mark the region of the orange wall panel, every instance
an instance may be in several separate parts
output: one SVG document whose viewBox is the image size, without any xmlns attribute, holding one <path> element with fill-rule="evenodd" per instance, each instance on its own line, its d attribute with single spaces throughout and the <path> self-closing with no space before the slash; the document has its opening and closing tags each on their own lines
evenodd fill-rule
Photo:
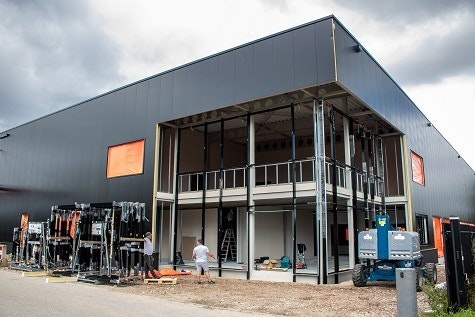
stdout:
<svg viewBox="0 0 475 317">
<path fill-rule="evenodd" d="M 144 146 L 145 140 L 140 140 L 132 142 L 108 147 L 107 177 L 108 178 L 123 176 L 140 174 L 143 173 L 144 150 Z"/>
</svg>

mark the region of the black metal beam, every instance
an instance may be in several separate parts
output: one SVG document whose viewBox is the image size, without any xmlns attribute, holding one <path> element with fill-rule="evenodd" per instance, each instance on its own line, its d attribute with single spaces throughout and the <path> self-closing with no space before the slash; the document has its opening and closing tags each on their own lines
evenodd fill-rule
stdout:
<svg viewBox="0 0 475 317">
<path fill-rule="evenodd" d="M 223 238 L 223 199 L 222 201 L 223 195 L 224 177 L 223 173 L 224 167 L 224 120 L 220 120 L 220 172 L 219 189 L 218 222 L 218 226 L 217 249 L 217 253 L 219 272 L 219 277 L 223 276 L 222 275 L 222 269 L 221 271 L 222 265 L 221 245 Z"/>
<path fill-rule="evenodd" d="M 201 218 L 201 238 L 204 242 L 205 240 L 205 229 L 206 213 L 205 215 L 206 207 L 206 196 L 207 178 L 206 176 L 208 168 L 208 125 L 209 124 L 205 123 L 204 128 L 203 143 L 204 141 L 203 148 L 203 161 L 202 184 L 202 195 Z"/>
<path fill-rule="evenodd" d="M 296 282 L 296 262 L 297 254 L 296 231 L 296 208 L 297 204 L 296 191 L 296 166 L 295 162 L 296 158 L 296 152 L 295 147 L 296 149 L 295 126 L 295 110 L 294 106 L 291 106 L 291 149 L 292 171 L 292 177 L 291 175 L 292 181 L 292 247 L 293 267 L 292 265 L 293 273 L 293 282 Z"/>
<path fill-rule="evenodd" d="M 354 239 L 353 239 L 355 263 L 358 263 L 359 259 L 358 252 L 358 238 L 359 230 L 357 202 L 357 180 L 356 163 L 355 146 L 356 148 L 355 139 L 356 141 L 354 130 L 354 121 L 350 117 L 349 124 L 350 143 L 351 169 L 352 198 L 353 222 Z"/>
<path fill-rule="evenodd" d="M 246 153 L 247 157 L 246 162 L 247 160 L 246 173 L 246 179 L 247 201 L 247 210 L 246 214 L 247 224 L 247 254 L 248 252 L 247 261 L 247 266 L 246 277 L 248 281 L 250 278 L 250 271 L 252 267 L 251 264 L 254 263 L 252 258 L 252 262 L 251 262 L 250 245 L 250 222 L 251 202 L 250 175 L 251 161 L 250 163 L 251 155 L 252 150 L 250 145 L 251 131 L 251 116 L 249 112 L 247 115 L 247 149 Z"/>
</svg>

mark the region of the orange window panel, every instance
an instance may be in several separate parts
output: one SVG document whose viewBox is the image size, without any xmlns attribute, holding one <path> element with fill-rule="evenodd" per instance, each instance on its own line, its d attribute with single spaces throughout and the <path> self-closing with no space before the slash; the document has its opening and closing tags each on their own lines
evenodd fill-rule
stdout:
<svg viewBox="0 0 475 317">
<path fill-rule="evenodd" d="M 143 173 L 144 147 L 145 140 L 140 140 L 122 144 L 108 147 L 107 175 L 107 178 L 119 177 L 120 176 L 134 175 Z"/>
<path fill-rule="evenodd" d="M 434 240 L 434 244 L 437 250 L 439 258 L 444 257 L 443 236 L 442 223 L 442 219 L 439 217 L 435 217 L 434 215 L 433 220 Z"/>
<path fill-rule="evenodd" d="M 412 150 L 411 153 L 412 167 L 413 181 L 419 184 L 424 186 L 425 184 L 425 180 L 424 167 L 423 158 L 414 152 Z"/>
</svg>

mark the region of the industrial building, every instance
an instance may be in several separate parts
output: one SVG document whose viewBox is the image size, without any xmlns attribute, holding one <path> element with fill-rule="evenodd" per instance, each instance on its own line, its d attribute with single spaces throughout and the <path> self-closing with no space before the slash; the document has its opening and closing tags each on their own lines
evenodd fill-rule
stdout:
<svg viewBox="0 0 475 317">
<path fill-rule="evenodd" d="M 187 64 L 103 94 L 0 134 L 0 241 L 11 241 L 12 228 L 19 225 L 21 213 L 29 212 L 31 220 L 42 221 L 50 216 L 51 206 L 88 202 L 136 201 L 145 203 L 149 229 L 153 232 L 155 249 L 161 265 L 191 266 L 191 252 L 197 238 L 202 238 L 213 253 L 221 255 L 211 266 L 220 276 L 281 281 L 332 283 L 347 279 L 356 261 L 357 232 L 372 227 L 377 212 L 388 212 L 394 227 L 419 232 L 424 255 L 431 259 L 443 255 L 441 225 L 445 218 L 455 215 L 465 222 L 475 223 L 475 178 L 473 169 L 465 162 L 398 85 L 334 16 L 329 16 Z M 278 271 L 259 269 L 256 259 L 278 259 L 291 258 L 288 270 Z"/>
</svg>

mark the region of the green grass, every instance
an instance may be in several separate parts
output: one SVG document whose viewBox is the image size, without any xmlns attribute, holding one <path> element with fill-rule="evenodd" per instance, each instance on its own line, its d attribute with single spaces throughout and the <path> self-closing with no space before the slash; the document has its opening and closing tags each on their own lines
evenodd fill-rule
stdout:
<svg viewBox="0 0 475 317">
<path fill-rule="evenodd" d="M 433 312 L 426 315 L 436 317 L 446 316 L 463 317 L 467 317 L 471 316 L 475 317 L 475 301 L 470 299 L 475 299 L 475 279 L 472 279 L 467 287 L 467 295 L 469 299 L 469 304 L 467 308 L 459 311 L 455 313 L 447 313 L 448 302 L 447 289 L 436 289 L 433 284 L 427 283 L 423 284 L 423 291 L 427 294 L 431 308 Z"/>
<path fill-rule="evenodd" d="M 432 283 L 424 283 L 423 288 L 424 293 L 428 296 L 428 298 L 432 311 L 428 316 L 432 316 L 436 317 L 443 316 L 448 316 L 447 311 L 448 304 L 447 291 L 446 289 L 436 289 Z"/>
</svg>

